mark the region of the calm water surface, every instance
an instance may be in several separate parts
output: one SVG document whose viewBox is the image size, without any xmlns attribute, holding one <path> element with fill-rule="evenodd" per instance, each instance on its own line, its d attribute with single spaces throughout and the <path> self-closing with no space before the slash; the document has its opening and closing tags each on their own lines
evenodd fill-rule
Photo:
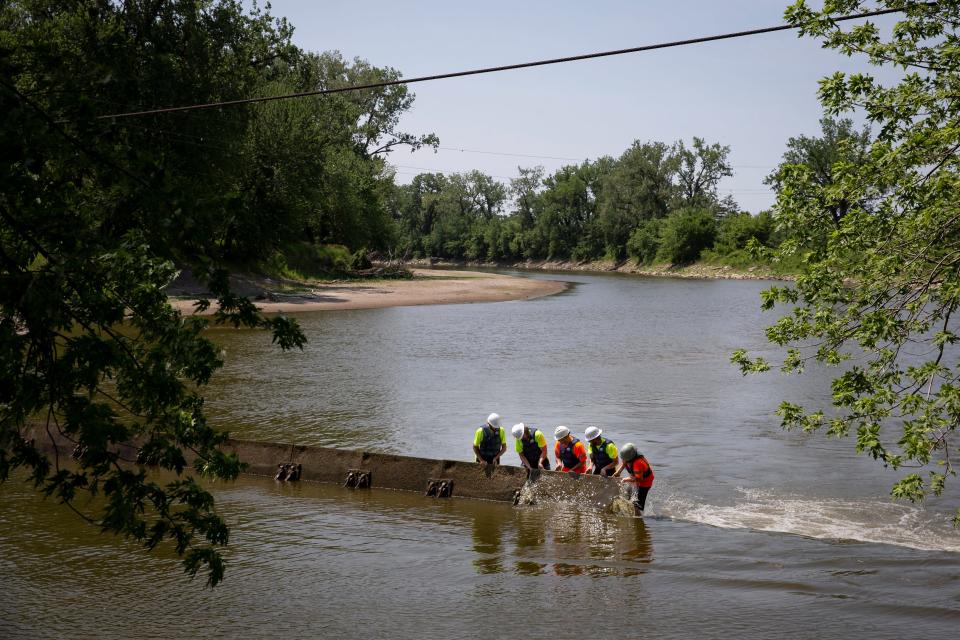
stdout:
<svg viewBox="0 0 960 640">
<path fill-rule="evenodd" d="M 327 485 L 284 486 L 251 477 L 216 489 L 217 501 L 234 526 L 226 583 L 212 592 L 182 577 L 172 556 L 145 554 L 129 544 L 99 536 L 13 482 L 0 487 L 0 637 L 272 637 L 295 634 L 306 637 L 623 637 L 616 621 L 628 623 L 627 636 L 693 637 L 894 638 L 954 634 L 960 623 L 960 538 L 944 514 L 958 505 L 945 498 L 920 508 L 890 502 L 886 495 L 896 475 L 852 453 L 852 442 L 782 433 L 772 412 L 782 398 L 820 407 L 829 404 L 829 375 L 741 377 L 727 359 L 734 348 L 765 349 L 763 327 L 775 318 L 758 312 L 760 283 L 537 274 L 574 283 L 567 293 L 534 301 L 315 313 L 299 316 L 311 342 L 303 353 L 279 354 L 262 333 L 228 330 L 213 332 L 229 363 L 207 396 L 212 417 L 239 437 L 469 460 L 472 432 L 490 411 L 549 430 L 564 423 L 578 433 L 595 423 L 617 442 L 636 441 L 658 471 L 645 520 L 612 516 L 562 502 L 526 508 L 472 501 L 438 501 L 391 491 L 353 492 Z"/>
</svg>

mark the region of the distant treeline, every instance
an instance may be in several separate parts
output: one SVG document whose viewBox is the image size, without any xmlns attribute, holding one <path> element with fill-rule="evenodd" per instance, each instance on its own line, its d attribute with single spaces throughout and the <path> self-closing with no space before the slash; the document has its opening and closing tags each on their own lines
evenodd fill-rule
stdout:
<svg viewBox="0 0 960 640">
<path fill-rule="evenodd" d="M 577 165 L 568 165 L 547 176 L 542 167 L 519 169 L 520 175 L 507 186 L 478 171 L 447 176 L 429 173 L 416 176 L 410 184 L 397 187 L 394 216 L 400 225 L 398 251 L 410 256 L 485 261 L 552 260 L 586 261 L 604 259 L 619 261 L 629 257 L 643 263 L 657 262 L 688 263 L 698 259 L 706 248 L 725 254 L 744 249 L 752 238 L 763 245 L 774 241 L 773 220 L 768 212 L 755 217 L 741 211 L 730 196 L 719 198 L 717 185 L 723 177 L 732 175 L 728 147 L 694 138 L 691 147 L 683 143 L 635 142 L 618 158 L 605 157 Z"/>
<path fill-rule="evenodd" d="M 398 252 L 408 256 L 496 262 L 528 260 L 579 261 L 632 259 L 641 264 L 659 263 L 686 264 L 702 258 L 741 266 L 762 260 L 763 248 L 776 248 L 782 240 L 770 211 L 755 215 L 742 211 L 731 196 L 719 197 L 718 182 L 733 173 L 728 160 L 730 148 L 694 137 L 691 144 L 635 141 L 618 159 L 608 157 L 564 167 L 547 176 L 542 167 L 518 169 L 520 175 L 507 186 L 478 171 L 448 175 L 429 173 L 417 175 L 410 184 L 396 187 L 393 216 L 399 226 Z M 826 186 L 832 183 L 832 167 L 839 161 L 861 163 L 870 139 L 866 131 L 856 131 L 850 120 L 822 119 L 820 137 L 798 136 L 789 140 L 781 163 L 764 181 L 779 193 L 785 175 L 807 173 L 815 183 Z M 850 203 L 822 203 L 836 221 L 843 215 Z"/>
</svg>

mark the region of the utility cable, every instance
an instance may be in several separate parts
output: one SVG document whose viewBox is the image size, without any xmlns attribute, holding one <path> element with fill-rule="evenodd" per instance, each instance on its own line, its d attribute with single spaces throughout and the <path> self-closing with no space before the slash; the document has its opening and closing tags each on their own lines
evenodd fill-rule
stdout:
<svg viewBox="0 0 960 640">
<path fill-rule="evenodd" d="M 779 25 L 762 28 L 621 49 L 506 65 L 403 79 L 398 79 L 352 86 L 324 89 L 273 96 L 266 96 L 209 103 L 111 114 L 96 117 L 98 119 L 115 119 L 208 109 L 296 98 L 340 93 L 399 85 L 404 85 L 451 78 L 484 74 L 614 56 L 723 40 L 796 29 L 796 25 Z M 833 18 L 833 23 L 904 12 L 904 8 L 890 8 Z"/>
</svg>

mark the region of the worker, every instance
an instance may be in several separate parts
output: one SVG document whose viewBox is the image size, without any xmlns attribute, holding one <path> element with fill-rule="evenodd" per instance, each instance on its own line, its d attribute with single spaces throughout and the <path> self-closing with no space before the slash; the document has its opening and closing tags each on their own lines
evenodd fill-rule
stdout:
<svg viewBox="0 0 960 640">
<path fill-rule="evenodd" d="M 476 461 L 486 466 L 495 466 L 499 464 L 500 458 L 506 450 L 507 442 L 505 429 L 501 425 L 501 417 L 495 413 L 491 413 L 488 417 L 485 424 L 476 430 L 473 449 L 476 456 Z"/>
<path fill-rule="evenodd" d="M 614 473 L 617 477 L 625 468 L 629 475 L 620 481 L 633 486 L 633 504 L 636 515 L 642 516 L 647 495 L 653 484 L 654 478 L 653 470 L 644 456 L 638 452 L 634 444 L 628 443 L 623 446 L 620 455 L 622 460 Z"/>
<path fill-rule="evenodd" d="M 558 426 L 555 431 L 555 437 L 557 441 L 555 447 L 555 455 L 557 462 L 557 470 L 563 472 L 571 472 L 579 474 L 585 473 L 587 469 L 587 454 L 583 443 L 571 435 L 570 430 L 565 426 Z"/>
<path fill-rule="evenodd" d="M 523 466 L 531 470 L 541 468 L 549 470 L 550 466 L 546 441 L 545 437 L 541 431 L 528 426 L 523 423 L 518 423 L 512 427 L 511 433 L 516 440 L 516 450 Z"/>
<path fill-rule="evenodd" d="M 588 442 L 587 451 L 591 464 L 587 473 L 606 476 L 612 476 L 619 462 L 617 448 L 613 442 L 602 437 L 602 430 L 595 426 L 589 426 L 585 432 L 585 438 Z"/>
</svg>

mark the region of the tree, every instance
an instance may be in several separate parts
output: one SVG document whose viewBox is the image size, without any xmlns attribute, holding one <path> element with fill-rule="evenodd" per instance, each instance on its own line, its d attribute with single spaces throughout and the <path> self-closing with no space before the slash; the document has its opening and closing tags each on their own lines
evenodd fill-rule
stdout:
<svg viewBox="0 0 960 640">
<path fill-rule="evenodd" d="M 694 207 L 712 206 L 718 203 L 717 187 L 721 178 L 734 175 L 728 160 L 730 147 L 716 143 L 709 145 L 701 138 L 693 137 L 692 149 L 687 148 L 682 141 L 676 143 L 676 154 L 678 161 L 677 176 L 680 192 L 680 199 L 683 206 Z"/>
<path fill-rule="evenodd" d="M 518 167 L 519 178 L 510 179 L 510 194 L 513 198 L 515 203 L 515 212 L 523 229 L 528 229 L 533 226 L 537 213 L 538 196 L 543 184 L 545 172 L 542 166 L 531 168 Z"/>
<path fill-rule="evenodd" d="M 771 246 L 774 233 L 774 221 L 770 211 L 764 211 L 755 216 L 748 213 L 742 213 L 730 215 L 722 219 L 718 226 L 717 233 L 717 240 L 714 248 L 718 254 L 725 255 L 735 251 L 747 249 L 752 240 L 764 246 Z"/>
<path fill-rule="evenodd" d="M 342 244 L 355 248 L 384 249 L 393 244 L 395 230 L 388 203 L 393 191 L 393 174 L 387 171 L 384 157 L 404 145 L 413 150 L 438 143 L 434 134 L 417 136 L 397 130 L 400 116 L 413 105 L 414 96 L 405 85 L 394 85 L 377 89 L 330 95 L 308 99 L 268 102 L 251 108 L 242 148 L 243 160 L 236 185 L 239 205 L 234 209 L 224 242 L 234 260 L 256 260 L 283 249 L 288 243 L 306 240 L 312 243 Z M 277 71 L 255 90 L 259 95 L 281 95 L 338 86 L 396 80 L 400 74 L 393 69 L 375 67 L 360 58 L 348 63 L 337 52 L 305 53 L 298 50 L 291 54 L 288 68 Z"/>
<path fill-rule="evenodd" d="M 628 255 L 633 258 L 640 264 L 650 264 L 655 260 L 660 246 L 660 233 L 663 219 L 655 218 L 643 222 L 638 228 L 634 230 L 629 239 L 626 247 Z"/>
<path fill-rule="evenodd" d="M 594 162 L 586 161 L 578 165 L 568 165 L 560 168 L 543 181 L 544 189 L 539 198 L 539 210 L 532 233 L 527 236 L 534 257 L 561 260 L 573 258 L 578 246 L 586 238 L 592 238 L 591 227 L 595 224 L 598 202 L 598 193 L 602 188 L 602 182 L 609 166 L 608 159 L 602 158 Z M 576 258 L 584 259 L 595 255 L 586 255 L 589 251 L 579 251 Z"/>
<path fill-rule="evenodd" d="M 818 137 L 799 136 L 790 138 L 781 163 L 763 182 L 773 187 L 775 193 L 779 194 L 787 183 L 795 185 L 802 180 L 790 179 L 791 174 L 798 172 L 809 172 L 809 183 L 817 186 L 820 193 L 833 184 L 834 179 L 833 168 L 839 163 L 856 166 L 865 162 L 870 143 L 870 134 L 867 126 L 858 132 L 849 118 L 837 119 L 827 116 L 820 120 L 822 135 Z M 832 222 L 835 226 L 850 208 L 851 203 L 843 200 L 828 203 L 811 203 L 811 207 L 827 211 Z"/>
<path fill-rule="evenodd" d="M 659 232 L 657 259 L 679 265 L 692 263 L 698 259 L 703 250 L 712 246 L 716 237 L 716 221 L 712 212 L 705 209 L 686 208 L 673 213 L 662 221 Z"/>
<path fill-rule="evenodd" d="M 425 245 L 425 237 L 432 231 L 437 215 L 438 196 L 443 190 L 447 179 L 440 173 L 428 173 L 415 176 L 409 185 L 395 186 L 393 198 L 393 216 L 400 229 L 400 244 L 398 248 L 401 254 L 409 253 L 418 257 L 430 255 Z"/>
<path fill-rule="evenodd" d="M 623 259 L 626 254 L 626 245 L 631 234 L 643 221 L 666 216 L 677 193 L 675 181 L 679 167 L 679 159 L 673 147 L 661 142 L 642 142 L 636 141 L 620 157 L 604 180 L 603 187 L 604 196 L 599 206 L 598 220 L 605 242 L 608 255 L 615 260 Z"/>
<path fill-rule="evenodd" d="M 399 147 L 408 147 L 412 152 L 426 146 L 436 147 L 440 141 L 435 134 L 415 135 L 397 130 L 401 116 L 413 106 L 414 95 L 406 84 L 396 84 L 389 86 L 338 94 L 334 94 L 332 102 L 340 104 L 349 122 L 356 151 L 369 157 L 389 154 Z M 311 89 L 332 88 L 338 86 L 353 86 L 395 81 L 402 76 L 396 69 L 376 67 L 357 57 L 351 63 L 346 62 L 338 52 L 326 52 L 321 54 L 307 54 L 303 82 Z"/>
<path fill-rule="evenodd" d="M 220 223 L 238 202 L 231 189 L 219 190 L 234 178 L 233 147 L 215 148 L 192 136 L 200 131 L 243 134 L 247 123 L 243 110 L 216 119 L 209 114 L 161 127 L 154 119 L 121 125 L 95 117 L 106 109 L 241 97 L 289 53 L 288 29 L 262 12 L 245 13 L 238 2 L 130 2 L 21 0 L 0 7 L 0 223 L 0 481 L 18 468 L 26 470 L 35 485 L 102 529 L 128 536 L 151 548 L 168 540 L 191 575 L 206 566 L 210 585 L 220 581 L 225 567 L 218 548 L 228 542 L 229 530 L 215 511 L 213 497 L 187 473 L 190 458 L 197 473 L 230 479 L 242 469 L 240 461 L 217 448 L 227 437 L 205 421 L 201 391 L 221 363 L 218 348 L 203 336 L 206 320 L 183 316 L 169 306 L 164 291 L 176 272 L 172 259 L 188 260 L 205 279 L 219 306 L 215 321 L 269 329 L 282 349 L 301 347 L 305 338 L 293 320 L 263 317 L 250 301 L 232 294 L 227 285 Z M 23 439 L 24 427 L 32 420 L 76 443 L 74 466 L 44 455 L 40 443 Z M 117 446 L 137 442 L 137 460 L 124 461 Z M 154 468 L 172 471 L 176 479 L 158 480 Z M 205 171 L 207 186 L 191 172 Z M 101 496 L 98 511 L 88 497 Z"/>
<path fill-rule="evenodd" d="M 884 33 L 872 22 L 844 28 L 832 18 L 875 8 L 873 3 L 839 0 L 828 3 L 823 11 L 812 10 L 801 0 L 787 9 L 786 18 L 805 35 L 823 39 L 825 45 L 846 54 L 863 56 L 874 65 L 891 65 L 904 71 L 901 80 L 886 87 L 869 74 L 837 74 L 820 81 L 819 97 L 831 116 L 860 109 L 878 133 L 861 163 L 841 154 L 832 166 L 828 182 L 818 181 L 813 170 L 782 173 L 775 214 L 786 236 L 778 257 L 800 254 L 806 266 L 793 287 L 773 287 L 763 294 L 763 308 L 789 304 L 792 311 L 767 330 L 769 341 L 788 348 L 781 369 L 799 373 L 810 360 L 838 368 L 832 383 L 832 408 L 810 410 L 784 401 L 778 410 L 785 428 L 820 429 L 837 438 L 856 433 L 856 449 L 895 469 L 910 470 L 892 488 L 893 497 L 919 501 L 929 494 L 942 495 L 949 478 L 955 475 L 956 434 L 960 418 L 960 373 L 957 362 L 956 312 L 960 303 L 960 217 L 955 206 L 960 197 L 960 105 L 955 96 L 960 76 L 960 58 L 956 53 L 960 2 L 883 1 L 880 5 L 904 10 L 890 32 Z M 738 350 L 732 357 L 744 372 L 768 370 L 769 363 Z M 818 242 L 825 218 L 832 221 L 824 242 Z M 847 207 L 842 216 L 833 216 L 840 206 Z"/>
<path fill-rule="evenodd" d="M 426 255 L 458 259 L 486 260 L 499 258 L 503 245 L 499 229 L 494 229 L 499 222 L 507 199 L 507 187 L 480 171 L 472 171 L 467 173 L 444 176 L 437 174 L 419 174 L 409 186 L 397 188 L 401 197 L 397 214 L 402 235 L 407 238 L 408 247 L 420 246 Z"/>
</svg>

